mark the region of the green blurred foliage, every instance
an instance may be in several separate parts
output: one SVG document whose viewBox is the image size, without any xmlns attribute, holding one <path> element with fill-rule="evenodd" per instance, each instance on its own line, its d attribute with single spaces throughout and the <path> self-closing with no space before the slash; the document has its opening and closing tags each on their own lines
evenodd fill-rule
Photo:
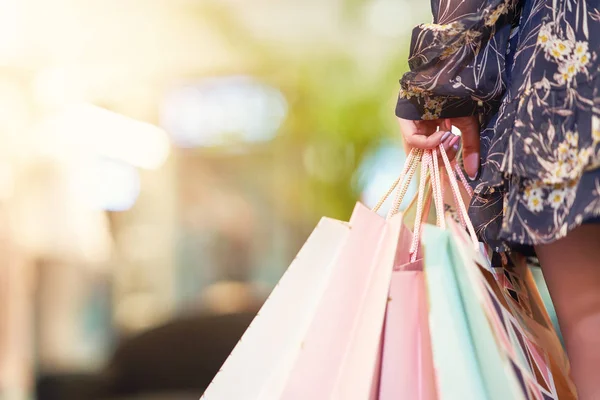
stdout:
<svg viewBox="0 0 600 400">
<path fill-rule="evenodd" d="M 275 181 L 277 186 L 273 193 L 276 210 L 283 210 L 285 219 L 294 220 L 303 219 L 306 226 L 312 226 L 321 215 L 347 220 L 362 189 L 353 184 L 355 171 L 365 156 L 383 140 L 398 138 L 398 130 L 393 111 L 399 78 L 406 69 L 407 42 L 399 43 L 397 49 L 384 60 L 372 60 L 380 64 L 377 68 L 365 68 L 369 60 L 359 59 L 347 49 L 325 44 L 308 49 L 299 50 L 282 48 L 281 44 L 259 39 L 236 18 L 237 14 L 221 3 L 207 0 L 193 10 L 219 33 L 224 43 L 243 60 L 239 70 L 225 72 L 251 75 L 282 90 L 288 102 L 289 114 L 274 145 Z M 352 24 L 365 0 L 348 0 L 343 8 L 344 23 Z M 372 75 L 364 71 L 376 70 Z"/>
</svg>

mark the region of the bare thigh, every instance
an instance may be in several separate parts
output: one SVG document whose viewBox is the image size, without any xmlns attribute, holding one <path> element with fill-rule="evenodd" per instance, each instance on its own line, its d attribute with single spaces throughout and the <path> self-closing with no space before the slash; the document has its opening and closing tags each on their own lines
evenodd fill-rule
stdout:
<svg viewBox="0 0 600 400">
<path fill-rule="evenodd" d="M 553 302 L 572 366 L 572 375 L 582 400 L 600 399 L 600 224 L 588 224 L 575 229 L 565 238 L 548 245 L 535 246 Z"/>
</svg>

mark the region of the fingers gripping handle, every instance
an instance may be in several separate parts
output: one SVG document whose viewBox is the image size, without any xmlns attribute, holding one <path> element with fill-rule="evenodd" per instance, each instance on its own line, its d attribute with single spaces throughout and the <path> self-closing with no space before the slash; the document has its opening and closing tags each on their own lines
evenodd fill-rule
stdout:
<svg viewBox="0 0 600 400">
<path fill-rule="evenodd" d="M 421 233 L 425 192 L 427 178 L 430 178 L 436 212 L 436 225 L 445 229 L 443 194 L 442 181 L 440 177 L 440 168 L 438 158 L 439 151 L 446 170 L 453 196 L 457 206 L 457 210 L 462 226 L 466 228 L 475 247 L 479 250 L 479 245 L 474 228 L 468 216 L 467 209 L 461 195 L 456 177 L 457 174 L 461 183 L 467 192 L 472 195 L 472 190 L 458 165 L 454 169 L 442 145 L 441 144 L 439 148 L 430 150 L 414 149 L 410 152 L 400 175 L 372 210 L 377 212 L 390 195 L 396 190 L 393 204 L 387 215 L 388 219 L 399 212 L 399 208 L 420 161 L 422 165 L 417 200 L 416 218 L 410 250 L 412 261 L 416 260 Z"/>
</svg>

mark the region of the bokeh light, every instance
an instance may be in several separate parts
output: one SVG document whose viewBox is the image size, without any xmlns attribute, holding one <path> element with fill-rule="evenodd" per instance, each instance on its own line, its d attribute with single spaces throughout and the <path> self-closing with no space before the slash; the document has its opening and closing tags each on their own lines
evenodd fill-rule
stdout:
<svg viewBox="0 0 600 400">
<path fill-rule="evenodd" d="M 85 81 L 77 69 L 73 68 L 59 67 L 50 67 L 42 70 L 35 76 L 33 84 L 34 95 L 38 103 L 51 109 L 58 108 L 67 104 L 80 102 L 85 99 Z"/>
<path fill-rule="evenodd" d="M 287 104 L 281 92 L 274 88 L 248 77 L 236 76 L 232 77 L 211 78 L 194 85 L 187 85 L 172 91 L 167 97 L 163 105 L 161 115 L 161 123 L 170 134 L 176 144 L 181 147 L 208 147 L 244 143 L 264 142 L 272 139 L 283 121 L 287 112 Z"/>
<path fill-rule="evenodd" d="M 48 119 L 38 128 L 38 144 L 42 147 L 41 151 L 62 156 L 89 154 L 118 159 L 140 168 L 149 169 L 159 168 L 166 160 L 170 151 L 170 146 L 167 134 L 161 129 L 151 124 L 144 122 L 89 104 L 75 104 L 65 108 L 60 112 Z"/>
<path fill-rule="evenodd" d="M 78 189 L 88 205 L 94 209 L 110 211 L 124 211 L 130 209 L 135 203 L 138 197 L 140 190 L 140 179 L 139 174 L 136 168 L 124 162 L 108 158 L 99 158 L 93 160 L 87 165 L 79 170 L 78 183 Z"/>
</svg>

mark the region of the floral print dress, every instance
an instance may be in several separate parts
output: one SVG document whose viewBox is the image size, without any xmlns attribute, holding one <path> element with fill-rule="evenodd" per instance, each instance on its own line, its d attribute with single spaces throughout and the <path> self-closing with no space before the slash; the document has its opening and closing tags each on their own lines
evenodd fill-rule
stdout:
<svg viewBox="0 0 600 400">
<path fill-rule="evenodd" d="M 410 71 L 402 77 L 396 116 L 407 119 L 434 119 L 478 115 L 481 123 L 481 166 L 469 212 L 481 238 L 498 251 L 510 249 L 529 250 L 532 245 L 549 243 L 563 237 L 582 223 L 597 222 L 600 215 L 600 63 L 600 0 L 432 0 L 434 23 L 419 25 L 413 32 L 409 63 Z"/>
</svg>

